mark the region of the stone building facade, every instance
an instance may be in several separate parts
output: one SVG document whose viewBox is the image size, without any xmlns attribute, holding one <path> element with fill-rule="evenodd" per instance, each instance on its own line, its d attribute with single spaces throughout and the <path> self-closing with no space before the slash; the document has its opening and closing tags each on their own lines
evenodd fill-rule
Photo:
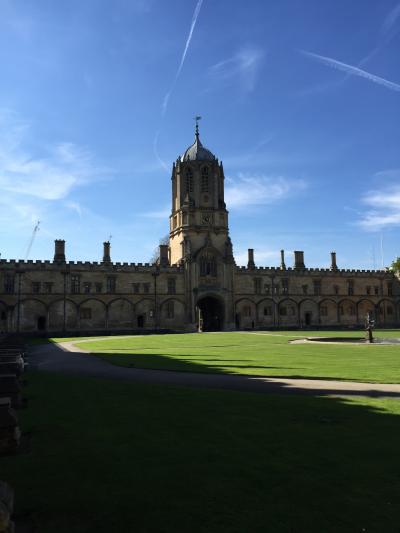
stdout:
<svg viewBox="0 0 400 533">
<path fill-rule="evenodd" d="M 236 267 L 229 233 L 228 214 L 224 199 L 224 171 L 222 163 L 202 145 L 196 125 L 195 141 L 172 166 L 172 203 L 169 245 L 160 245 L 159 260 L 154 264 L 112 263 L 110 255 L 110 242 L 104 243 L 102 262 L 72 262 L 66 260 L 64 240 L 55 240 L 54 261 L 32 261 L 0 260 L 0 332 L 92 333 L 173 330 L 181 331 L 216 330 L 310 327 L 354 327 L 363 325 L 368 312 L 372 314 L 378 326 L 400 326 L 400 282 L 392 272 L 387 270 L 346 270 L 337 268 L 335 252 L 331 253 L 330 269 L 306 268 L 303 251 L 294 251 L 294 265 L 287 268 L 283 250 L 280 265 L 276 267 L 256 267 L 253 250 L 249 249 L 247 267 Z"/>
</svg>

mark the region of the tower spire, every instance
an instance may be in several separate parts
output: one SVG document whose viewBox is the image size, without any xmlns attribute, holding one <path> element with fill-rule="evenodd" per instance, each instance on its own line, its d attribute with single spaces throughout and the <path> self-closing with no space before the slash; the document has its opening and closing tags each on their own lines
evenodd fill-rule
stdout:
<svg viewBox="0 0 400 533">
<path fill-rule="evenodd" d="M 202 117 L 200 116 L 196 116 L 194 117 L 195 123 L 195 136 L 198 141 L 199 137 L 199 128 L 198 124 L 199 120 L 201 120 Z"/>
</svg>

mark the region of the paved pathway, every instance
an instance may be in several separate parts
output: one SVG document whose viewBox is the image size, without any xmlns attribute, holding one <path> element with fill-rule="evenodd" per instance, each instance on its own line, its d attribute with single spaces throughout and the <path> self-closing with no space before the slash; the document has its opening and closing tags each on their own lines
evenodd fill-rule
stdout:
<svg viewBox="0 0 400 533">
<path fill-rule="evenodd" d="M 88 376 L 154 384 L 176 385 L 203 388 L 224 389 L 263 393 L 279 393 L 319 395 L 387 397 L 400 398 L 400 384 L 374 384 L 327 380 L 276 378 L 237 375 L 217 374 L 208 374 L 155 370 L 121 367 L 113 365 L 93 355 L 89 355 L 73 343 L 66 342 L 58 344 L 49 344 L 32 347 L 30 354 L 30 365 L 36 370 Z"/>
</svg>

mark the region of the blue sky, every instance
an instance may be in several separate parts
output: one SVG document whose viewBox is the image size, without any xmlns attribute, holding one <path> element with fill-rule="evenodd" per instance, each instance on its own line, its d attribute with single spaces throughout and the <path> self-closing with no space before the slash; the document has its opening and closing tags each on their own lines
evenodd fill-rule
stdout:
<svg viewBox="0 0 400 533">
<path fill-rule="evenodd" d="M 329 252 L 336 249 L 339 267 L 380 268 L 382 263 L 381 241 L 385 266 L 400 253 L 399 235 L 400 223 L 400 2 L 396 0 L 319 0 L 266 2 L 262 0 L 94 0 L 58 2 L 47 0 L 0 0 L 0 250 L 2 258 L 24 258 L 36 220 L 42 221 L 29 258 L 52 259 L 54 238 L 66 239 L 68 260 L 99 260 L 103 242 L 111 235 L 113 261 L 148 261 L 160 238 L 168 232 L 171 164 L 193 142 L 193 115 L 201 114 L 200 130 L 202 142 L 224 162 L 231 235 L 238 264 L 245 264 L 247 247 L 254 247 L 256 263 L 267 266 L 279 264 L 279 249 L 286 249 L 287 264 L 291 266 L 293 249 L 304 250 L 306 266 L 329 266 Z"/>
</svg>

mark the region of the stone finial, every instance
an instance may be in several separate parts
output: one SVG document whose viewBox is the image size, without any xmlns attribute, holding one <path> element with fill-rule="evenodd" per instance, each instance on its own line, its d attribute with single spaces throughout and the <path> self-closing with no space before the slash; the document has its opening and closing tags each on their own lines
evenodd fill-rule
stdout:
<svg viewBox="0 0 400 533">
<path fill-rule="evenodd" d="M 249 269 L 253 269 L 255 268 L 254 255 L 254 249 L 248 249 L 248 262 L 247 266 Z"/>
<path fill-rule="evenodd" d="M 304 258 L 304 252 L 302 251 L 294 251 L 294 257 L 295 261 L 294 268 L 299 269 L 305 269 Z"/>
<path fill-rule="evenodd" d="M 54 257 L 53 261 L 57 263 L 65 263 L 66 259 L 65 254 L 65 240 L 57 239 L 53 242 L 55 242 L 55 250 Z"/>
<path fill-rule="evenodd" d="M 330 269 L 333 270 L 338 270 L 337 264 L 336 261 L 336 252 L 331 252 L 331 265 Z"/>
<path fill-rule="evenodd" d="M 280 253 L 281 257 L 281 261 L 280 268 L 282 270 L 286 270 L 285 259 L 284 254 L 284 250 L 281 250 Z"/>
<path fill-rule="evenodd" d="M 111 246 L 109 241 L 107 241 L 103 243 L 103 262 L 106 263 L 110 263 L 111 261 L 110 250 L 110 246 Z"/>
</svg>

